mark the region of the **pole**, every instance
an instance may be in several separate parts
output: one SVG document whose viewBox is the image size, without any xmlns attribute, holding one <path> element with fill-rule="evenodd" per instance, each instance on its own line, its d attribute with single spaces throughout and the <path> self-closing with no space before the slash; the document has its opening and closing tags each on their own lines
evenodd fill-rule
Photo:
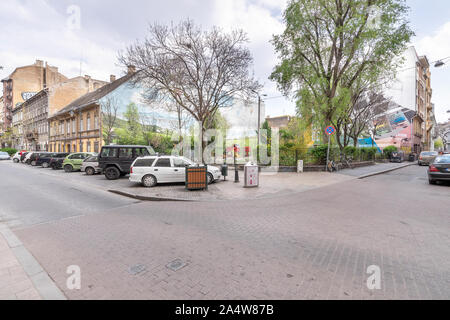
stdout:
<svg viewBox="0 0 450 320">
<path fill-rule="evenodd" d="M 258 93 L 258 118 L 257 122 L 258 126 L 257 133 L 257 145 L 259 149 L 260 143 L 260 115 L 261 109 L 260 111 L 261 103 L 261 98 Z"/>
<path fill-rule="evenodd" d="M 328 143 L 327 156 L 326 167 L 326 171 L 328 171 L 329 156 L 330 148 L 330 135 L 328 135 Z"/>
<path fill-rule="evenodd" d="M 233 147 L 234 159 L 235 176 L 235 178 L 234 182 L 237 183 L 239 182 L 239 177 L 238 170 L 236 162 L 237 145 L 235 143 Z"/>
</svg>

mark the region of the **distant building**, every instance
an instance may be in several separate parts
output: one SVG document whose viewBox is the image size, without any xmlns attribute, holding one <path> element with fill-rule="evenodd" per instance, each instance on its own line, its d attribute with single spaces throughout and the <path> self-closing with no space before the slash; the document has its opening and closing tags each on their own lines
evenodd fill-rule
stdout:
<svg viewBox="0 0 450 320">
<path fill-rule="evenodd" d="M 431 146 L 433 121 L 432 122 L 433 108 L 431 101 L 432 96 L 430 64 L 426 56 L 418 56 L 414 47 L 409 47 L 402 56 L 404 60 L 397 77 L 385 94 L 386 98 L 391 98 L 392 103 L 388 113 L 381 116 L 386 117 L 385 134 L 381 137 L 374 139 L 377 146 L 382 148 L 392 144 L 401 147 L 407 152 L 413 152 L 418 153 L 424 150 L 430 150 Z M 403 130 L 397 130 L 400 123 Z"/>
<path fill-rule="evenodd" d="M 288 115 L 283 115 L 285 116 L 269 117 L 269 116 L 265 119 L 268 123 L 271 128 L 283 128 L 287 127 L 292 118 L 292 117 Z"/>
<path fill-rule="evenodd" d="M 55 114 L 70 103 L 86 93 L 92 92 L 107 84 L 107 82 L 93 79 L 87 75 L 83 77 L 76 77 L 54 85 L 39 92 L 22 104 L 23 119 L 22 123 L 24 138 L 25 149 L 33 151 L 48 150 L 49 129 L 48 122 L 48 118 Z"/>
</svg>

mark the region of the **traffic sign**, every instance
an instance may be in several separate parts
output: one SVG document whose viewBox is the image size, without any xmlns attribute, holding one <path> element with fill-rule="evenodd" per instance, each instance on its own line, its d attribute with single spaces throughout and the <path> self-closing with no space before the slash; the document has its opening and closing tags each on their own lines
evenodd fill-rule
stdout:
<svg viewBox="0 0 450 320">
<path fill-rule="evenodd" d="M 327 126 L 325 130 L 326 134 L 330 136 L 334 134 L 336 130 L 333 126 Z"/>
</svg>

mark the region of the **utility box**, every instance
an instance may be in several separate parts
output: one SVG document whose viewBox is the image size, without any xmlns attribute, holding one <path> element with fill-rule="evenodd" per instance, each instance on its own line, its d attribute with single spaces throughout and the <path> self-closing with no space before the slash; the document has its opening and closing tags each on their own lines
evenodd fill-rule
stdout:
<svg viewBox="0 0 450 320">
<path fill-rule="evenodd" d="M 185 186 L 187 190 L 207 190 L 208 186 L 207 179 L 207 167 L 204 165 L 195 165 L 193 166 L 188 166 L 186 167 L 186 171 Z"/>
<path fill-rule="evenodd" d="M 224 178 L 224 181 L 228 175 L 228 165 L 224 164 L 221 167 L 221 173 Z"/>
<path fill-rule="evenodd" d="M 298 160 L 297 165 L 297 173 L 303 173 L 304 169 L 303 160 Z"/>
<path fill-rule="evenodd" d="M 247 188 L 254 187 L 258 187 L 259 185 L 259 169 L 258 165 L 257 165 L 252 162 L 248 162 L 244 167 L 244 187 Z"/>
</svg>

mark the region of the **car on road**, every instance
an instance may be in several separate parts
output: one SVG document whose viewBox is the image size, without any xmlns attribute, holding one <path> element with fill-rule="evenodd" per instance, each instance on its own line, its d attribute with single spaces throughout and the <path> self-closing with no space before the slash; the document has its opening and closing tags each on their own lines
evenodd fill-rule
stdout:
<svg viewBox="0 0 450 320">
<path fill-rule="evenodd" d="M 424 165 L 428 165 L 432 163 L 433 163 L 434 159 L 438 156 L 438 152 L 434 151 L 424 151 L 420 153 L 418 160 L 418 164 L 419 166 Z"/>
<path fill-rule="evenodd" d="M 80 169 L 81 172 L 85 172 L 88 175 L 93 175 L 101 172 L 101 170 L 98 163 L 98 156 L 93 156 L 86 158 L 83 162 Z"/>
<path fill-rule="evenodd" d="M 20 157 L 20 162 L 24 162 L 26 157 L 29 152 L 24 152 Z"/>
<path fill-rule="evenodd" d="M 428 175 L 428 179 L 430 184 L 436 184 L 437 181 L 450 181 L 450 155 L 442 155 L 444 156 L 440 156 L 436 157 L 432 164 L 431 163 L 427 171 Z"/>
<path fill-rule="evenodd" d="M 11 159 L 10 155 L 6 152 L 0 152 L 0 160 L 9 160 Z"/>
<path fill-rule="evenodd" d="M 14 163 L 19 163 L 21 158 L 21 152 L 16 152 L 12 158 L 12 159 Z"/>
<path fill-rule="evenodd" d="M 38 160 L 42 157 L 46 157 L 51 153 L 45 152 L 34 152 L 30 157 L 29 161 L 32 166 L 37 166 L 38 164 Z"/>
<path fill-rule="evenodd" d="M 68 155 L 64 160 L 62 164 L 62 166 L 65 172 L 68 172 L 79 171 L 84 160 L 92 156 L 96 156 L 97 154 L 98 153 L 88 152 L 80 152 L 78 153 L 73 153 Z"/>
<path fill-rule="evenodd" d="M 23 161 L 23 162 L 27 164 L 31 164 L 31 159 L 30 161 L 31 156 L 36 152 L 28 152 L 25 157 Z"/>
<path fill-rule="evenodd" d="M 52 158 L 56 157 L 60 154 L 58 153 L 40 153 L 35 163 L 36 166 L 42 166 L 43 168 L 47 168 L 50 166 L 50 162 Z M 67 154 L 64 155 L 67 156 Z"/>
<path fill-rule="evenodd" d="M 400 163 L 404 161 L 405 155 L 403 151 L 399 150 L 400 151 L 396 151 L 392 152 L 390 159 L 390 162 L 398 162 Z"/>
<path fill-rule="evenodd" d="M 64 160 L 70 153 L 58 153 L 50 159 L 49 163 L 49 167 L 53 169 L 53 170 L 62 169 L 62 165 Z"/>
<path fill-rule="evenodd" d="M 136 159 L 131 166 L 131 171 L 129 181 L 139 183 L 146 187 L 152 187 L 159 183 L 176 183 L 185 181 L 186 171 L 187 166 L 195 165 L 196 164 L 189 159 L 184 157 L 172 156 L 150 156 L 146 157 L 141 157 Z M 221 178 L 221 171 L 216 167 L 208 165 L 207 168 L 207 177 L 208 185 Z"/>
<path fill-rule="evenodd" d="M 99 166 L 102 172 L 108 180 L 115 180 L 130 173 L 130 167 L 136 158 L 145 156 L 156 155 L 152 147 L 148 146 L 130 145 L 109 145 L 107 146 L 103 146 L 98 158 Z"/>
</svg>

